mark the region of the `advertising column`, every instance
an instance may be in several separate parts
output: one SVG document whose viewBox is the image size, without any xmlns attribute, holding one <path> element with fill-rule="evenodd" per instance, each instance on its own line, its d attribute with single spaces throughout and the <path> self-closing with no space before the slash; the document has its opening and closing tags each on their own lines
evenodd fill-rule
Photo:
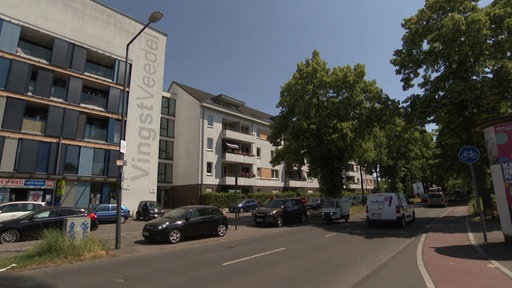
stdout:
<svg viewBox="0 0 512 288">
<path fill-rule="evenodd" d="M 512 242 L 512 121 L 505 123 L 498 123 L 484 129 L 485 138 L 490 164 L 497 206 L 500 217 L 501 227 L 504 235 L 505 241 Z"/>
</svg>

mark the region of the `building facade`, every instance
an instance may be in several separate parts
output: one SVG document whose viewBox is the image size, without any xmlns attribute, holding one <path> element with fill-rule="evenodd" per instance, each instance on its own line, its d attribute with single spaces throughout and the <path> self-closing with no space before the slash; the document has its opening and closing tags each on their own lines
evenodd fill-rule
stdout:
<svg viewBox="0 0 512 288">
<path fill-rule="evenodd" d="M 145 24 L 135 20 L 94 1 L 72 0 L 54 0 L 50 6 L 46 1 L 4 0 L 0 12 L 0 201 L 37 200 L 59 205 L 86 207 L 93 203 L 116 202 L 120 178 L 118 164 L 120 149 L 121 105 L 123 97 L 124 63 L 126 45 Z M 123 204 L 134 210 L 139 200 L 156 199 L 159 130 L 165 56 L 166 35 L 149 27 L 130 45 L 127 91 L 126 146 L 123 188 Z"/>
<path fill-rule="evenodd" d="M 168 203 L 172 206 L 176 206 L 200 202 L 202 192 L 233 192 L 237 190 L 243 193 L 297 191 L 305 193 L 318 192 L 318 184 L 316 180 L 309 177 L 306 170 L 285 172 L 283 164 L 273 167 L 270 162 L 274 148 L 266 139 L 270 132 L 271 115 L 258 111 L 246 106 L 244 102 L 222 94 L 214 95 L 180 83 L 173 82 L 168 91 L 171 98 L 175 100 L 175 123 L 174 151 L 172 184 L 167 195 Z"/>
</svg>

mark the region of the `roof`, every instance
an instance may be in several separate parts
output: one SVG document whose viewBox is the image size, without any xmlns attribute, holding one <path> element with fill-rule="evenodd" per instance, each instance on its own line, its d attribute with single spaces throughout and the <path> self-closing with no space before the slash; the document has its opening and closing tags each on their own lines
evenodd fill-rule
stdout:
<svg viewBox="0 0 512 288">
<path fill-rule="evenodd" d="M 238 113 L 244 116 L 255 118 L 270 123 L 272 122 L 272 115 L 266 113 L 246 106 L 244 102 L 231 97 L 224 94 L 214 95 L 209 93 L 186 85 L 178 82 L 172 82 L 174 83 L 198 101 L 210 105 L 217 106 L 226 110 L 232 112 Z"/>
</svg>

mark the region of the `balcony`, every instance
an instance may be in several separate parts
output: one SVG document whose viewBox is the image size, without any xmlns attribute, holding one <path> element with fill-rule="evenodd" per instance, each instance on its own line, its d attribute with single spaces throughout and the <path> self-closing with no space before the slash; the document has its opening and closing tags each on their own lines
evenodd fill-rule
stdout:
<svg viewBox="0 0 512 288">
<path fill-rule="evenodd" d="M 85 68 L 85 72 L 105 79 L 112 80 L 113 78 L 114 72 L 111 68 L 107 67 L 88 61 L 87 60 Z"/>
<path fill-rule="evenodd" d="M 36 120 L 24 118 L 22 124 L 22 131 L 24 132 L 40 134 L 43 134 L 45 129 L 46 121 L 42 120 Z"/>
<path fill-rule="evenodd" d="M 255 142 L 255 138 L 253 135 L 239 132 L 233 130 L 227 129 L 223 129 L 223 130 L 222 134 L 224 138 L 234 139 L 250 143 L 254 143 Z"/>
<path fill-rule="evenodd" d="M 254 164 L 255 164 L 257 158 L 253 156 L 255 155 L 238 152 L 238 153 L 229 152 L 229 148 L 223 155 L 223 159 L 227 162 L 241 163 Z M 231 150 L 234 151 L 240 151 L 238 150 Z"/>
<path fill-rule="evenodd" d="M 251 186 L 256 185 L 257 179 L 258 178 L 252 177 L 253 178 L 242 177 L 238 177 L 238 182 L 237 184 L 241 186 Z M 221 178 L 221 184 L 226 185 L 235 185 L 235 176 L 231 176 L 229 175 Z"/>
<path fill-rule="evenodd" d="M 107 99 L 108 98 L 95 95 L 88 93 L 82 93 L 81 98 L 81 104 L 89 106 L 91 106 L 99 108 L 103 110 L 106 110 L 107 104 Z"/>
<path fill-rule="evenodd" d="M 45 61 L 45 62 L 49 62 L 51 58 L 52 51 L 51 50 L 41 46 L 21 40 L 19 42 L 19 46 L 17 50 L 17 54 L 20 55 L 27 56 Z"/>
</svg>

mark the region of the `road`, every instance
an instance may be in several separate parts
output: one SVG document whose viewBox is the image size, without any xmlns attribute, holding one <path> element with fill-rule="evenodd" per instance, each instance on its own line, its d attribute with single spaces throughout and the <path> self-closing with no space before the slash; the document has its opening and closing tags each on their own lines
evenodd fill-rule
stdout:
<svg viewBox="0 0 512 288">
<path fill-rule="evenodd" d="M 111 259 L 63 266 L 38 269 L 15 274 L 19 277 L 51 287 L 168 287 L 338 287 L 427 287 L 418 267 L 416 253 L 421 236 L 431 223 L 447 212 L 449 208 L 430 209 L 416 208 L 417 221 L 403 229 L 388 227 L 368 228 L 360 215 L 351 219 L 348 223 L 340 222 L 325 224 L 313 219 L 307 224 L 296 224 L 280 228 L 257 227 L 248 221 L 248 214 L 243 215 L 236 229 L 231 225 L 227 235 L 223 238 L 194 239 L 173 245 L 144 243 L 140 234 L 143 222 L 131 221 L 123 225 L 123 244 L 133 251 Z M 113 241 L 114 224 L 104 224 L 94 234 Z"/>
</svg>

